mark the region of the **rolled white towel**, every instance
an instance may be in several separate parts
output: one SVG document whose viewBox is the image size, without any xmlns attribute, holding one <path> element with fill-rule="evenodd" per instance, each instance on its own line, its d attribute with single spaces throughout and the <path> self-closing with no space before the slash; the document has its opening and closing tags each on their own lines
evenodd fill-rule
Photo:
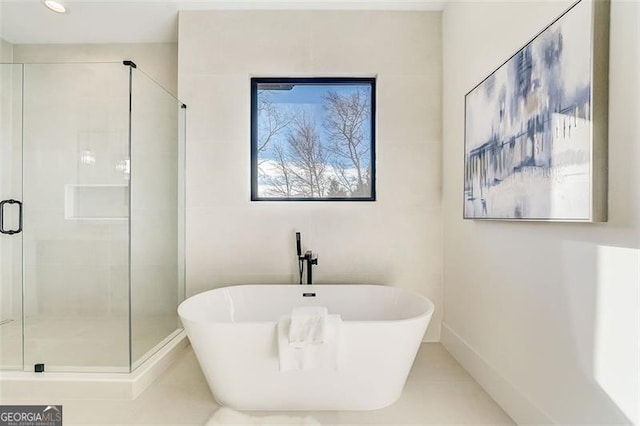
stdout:
<svg viewBox="0 0 640 426">
<path fill-rule="evenodd" d="M 327 323 L 328 311 L 326 307 L 319 307 L 309 306 L 307 307 L 297 307 L 292 310 L 291 321 L 289 329 L 289 344 L 294 347 L 301 348 L 310 345 L 317 345 L 327 342 Z"/>
</svg>

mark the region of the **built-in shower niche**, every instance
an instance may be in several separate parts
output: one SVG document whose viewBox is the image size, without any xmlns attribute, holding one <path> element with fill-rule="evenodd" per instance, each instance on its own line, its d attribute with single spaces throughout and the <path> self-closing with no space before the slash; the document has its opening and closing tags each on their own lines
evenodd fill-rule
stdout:
<svg viewBox="0 0 640 426">
<path fill-rule="evenodd" d="M 74 220 L 126 220 L 129 216 L 129 184 L 65 184 L 65 219 Z"/>
</svg>

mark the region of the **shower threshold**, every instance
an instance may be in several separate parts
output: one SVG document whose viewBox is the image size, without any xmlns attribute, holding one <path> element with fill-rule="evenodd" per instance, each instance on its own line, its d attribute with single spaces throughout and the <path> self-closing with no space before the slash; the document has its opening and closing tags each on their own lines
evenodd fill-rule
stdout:
<svg viewBox="0 0 640 426">
<path fill-rule="evenodd" d="M 134 399 L 148 386 L 157 379 L 189 344 L 186 334 L 183 330 L 178 330 L 161 343 L 162 347 L 135 368 L 132 373 L 72 372 L 49 372 L 39 373 L 19 371 L 0 371 L 0 393 L 3 399 L 23 399 L 28 400 L 52 398 L 61 399 Z"/>
</svg>

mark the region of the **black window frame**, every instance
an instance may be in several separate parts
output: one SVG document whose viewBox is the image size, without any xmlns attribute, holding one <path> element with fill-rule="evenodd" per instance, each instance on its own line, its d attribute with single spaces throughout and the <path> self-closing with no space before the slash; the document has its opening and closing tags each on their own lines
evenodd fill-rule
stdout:
<svg viewBox="0 0 640 426">
<path fill-rule="evenodd" d="M 332 201 L 347 202 L 376 201 L 376 77 L 251 77 L 251 110 L 250 114 L 251 128 L 251 201 Z M 371 86 L 370 125 L 370 160 L 371 180 L 370 184 L 371 194 L 367 197 L 262 197 L 258 196 L 258 158 L 257 154 L 258 134 L 258 85 L 263 83 L 274 84 L 314 84 L 318 85 L 327 84 L 367 84 Z"/>
</svg>

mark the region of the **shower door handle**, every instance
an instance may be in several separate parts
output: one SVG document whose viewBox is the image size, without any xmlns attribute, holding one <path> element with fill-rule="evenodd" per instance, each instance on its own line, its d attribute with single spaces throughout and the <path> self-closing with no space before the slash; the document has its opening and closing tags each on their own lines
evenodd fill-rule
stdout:
<svg viewBox="0 0 640 426">
<path fill-rule="evenodd" d="M 22 203 L 19 201 L 11 199 L 7 199 L 9 200 L 4 200 L 0 202 L 0 233 L 5 234 L 11 235 L 19 233 L 22 231 L 22 225 L 23 221 L 22 214 Z M 19 209 L 19 218 L 18 229 L 8 230 L 4 230 L 4 209 L 6 204 L 17 204 Z"/>
</svg>

